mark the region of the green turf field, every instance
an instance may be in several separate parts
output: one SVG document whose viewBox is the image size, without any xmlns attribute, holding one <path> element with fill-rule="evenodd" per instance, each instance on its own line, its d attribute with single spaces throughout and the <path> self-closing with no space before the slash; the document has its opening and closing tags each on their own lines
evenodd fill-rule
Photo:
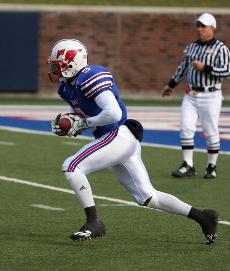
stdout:
<svg viewBox="0 0 230 271">
<path fill-rule="evenodd" d="M 95 199 L 98 208 L 98 212 L 107 227 L 107 236 L 102 239 L 74 243 L 67 237 L 71 232 L 77 230 L 84 222 L 84 213 L 78 201 L 73 194 L 61 192 L 0 180 L 1 195 L 0 200 L 1 218 L 0 271 L 53 270 L 78 270 L 122 271 L 145 270 L 204 270 L 230 270 L 229 254 L 230 238 L 230 226 L 220 225 L 219 239 L 217 244 L 213 246 L 208 246 L 203 243 L 204 239 L 199 226 L 189 219 L 152 210 L 131 206 L 121 205 L 105 200 Z M 60 168 L 64 159 L 76 152 L 86 141 L 53 136 L 25 134 L 0 130 L 0 175 L 41 184 L 70 189 L 61 172 Z M 198 176 L 192 179 L 174 179 L 170 177 L 170 172 L 177 167 L 181 159 L 181 151 L 146 147 L 143 147 L 143 158 L 149 171 L 150 176 L 156 188 L 162 191 L 174 194 L 183 200 L 200 208 L 210 207 L 220 210 L 222 220 L 230 221 L 229 204 L 229 193 L 230 189 L 229 174 L 229 156 L 220 154 L 218 169 L 218 180 L 205 182 L 202 178 L 207 156 L 203 153 L 195 153 L 195 160 Z M 116 180 L 109 169 L 89 176 L 94 195 L 132 201 L 131 197 Z M 31 207 L 34 203 L 63 209 L 65 210 L 54 211 Z"/>
</svg>

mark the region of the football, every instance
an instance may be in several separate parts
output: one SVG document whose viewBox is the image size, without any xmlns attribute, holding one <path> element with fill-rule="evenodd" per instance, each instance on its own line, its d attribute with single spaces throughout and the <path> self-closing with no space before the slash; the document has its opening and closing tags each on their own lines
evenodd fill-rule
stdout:
<svg viewBox="0 0 230 271">
<path fill-rule="evenodd" d="M 73 124 L 73 121 L 71 117 L 70 118 L 67 114 L 62 116 L 61 117 L 58 122 L 58 124 L 60 128 L 65 135 L 67 135 L 68 131 L 69 131 Z"/>
</svg>

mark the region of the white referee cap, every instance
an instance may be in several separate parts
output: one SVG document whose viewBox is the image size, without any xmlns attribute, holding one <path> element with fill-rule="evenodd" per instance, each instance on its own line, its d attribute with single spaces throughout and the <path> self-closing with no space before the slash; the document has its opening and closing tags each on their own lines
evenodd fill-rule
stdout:
<svg viewBox="0 0 230 271">
<path fill-rule="evenodd" d="M 205 25 L 206 26 L 211 26 L 216 29 L 216 20 L 214 16 L 212 14 L 208 13 L 204 13 L 198 17 L 196 21 L 198 21 Z"/>
</svg>

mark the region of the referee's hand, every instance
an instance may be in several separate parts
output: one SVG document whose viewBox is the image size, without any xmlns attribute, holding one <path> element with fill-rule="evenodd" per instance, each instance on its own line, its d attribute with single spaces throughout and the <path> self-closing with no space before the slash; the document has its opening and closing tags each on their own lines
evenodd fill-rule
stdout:
<svg viewBox="0 0 230 271">
<path fill-rule="evenodd" d="M 162 92 L 162 97 L 169 96 L 172 94 L 173 90 L 172 88 L 171 88 L 167 85 L 162 89 L 161 94 Z"/>
<path fill-rule="evenodd" d="M 193 63 L 192 64 L 194 68 L 198 71 L 203 71 L 203 70 L 205 66 L 206 65 L 201 62 L 196 60 L 191 62 Z"/>
</svg>

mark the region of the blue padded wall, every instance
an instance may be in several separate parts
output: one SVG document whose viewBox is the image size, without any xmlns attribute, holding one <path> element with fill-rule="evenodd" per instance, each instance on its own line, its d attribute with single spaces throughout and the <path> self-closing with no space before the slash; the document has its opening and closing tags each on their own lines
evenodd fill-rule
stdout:
<svg viewBox="0 0 230 271">
<path fill-rule="evenodd" d="M 0 54 L 1 58 L 0 65 L 0 91 L 8 92 L 13 91 L 22 91 L 33 92 L 38 89 L 38 58 L 39 30 L 39 14 L 35 12 L 0 12 Z"/>
</svg>

